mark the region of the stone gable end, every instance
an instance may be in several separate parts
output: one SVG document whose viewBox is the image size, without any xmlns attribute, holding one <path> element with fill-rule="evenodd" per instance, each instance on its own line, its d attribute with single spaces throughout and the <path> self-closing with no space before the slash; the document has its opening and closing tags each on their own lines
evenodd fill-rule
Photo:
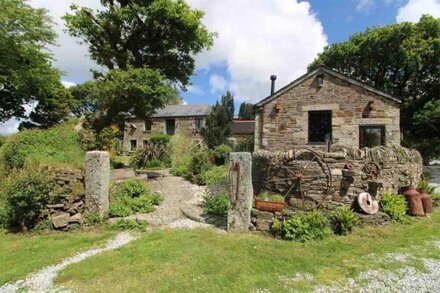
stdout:
<svg viewBox="0 0 440 293">
<path fill-rule="evenodd" d="M 255 144 L 259 150 L 278 151 L 288 150 L 299 146 L 304 147 L 323 148 L 318 144 L 310 144 L 308 140 L 309 111 L 320 111 L 324 110 L 331 111 L 332 135 L 333 145 L 341 145 L 347 147 L 359 148 L 360 126 L 385 126 L 385 145 L 400 145 L 400 104 L 373 92 L 328 74 L 318 73 L 323 75 L 324 79 L 322 86 L 318 86 L 316 78 L 317 75 L 313 75 L 259 108 L 256 120 L 256 139 Z"/>
</svg>

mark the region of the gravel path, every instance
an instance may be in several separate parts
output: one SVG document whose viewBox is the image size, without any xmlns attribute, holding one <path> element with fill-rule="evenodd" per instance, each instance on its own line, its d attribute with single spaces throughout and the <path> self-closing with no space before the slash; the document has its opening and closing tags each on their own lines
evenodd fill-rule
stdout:
<svg viewBox="0 0 440 293">
<path fill-rule="evenodd" d="M 26 278 L 13 283 L 6 284 L 0 287 L 0 293 L 31 292 L 63 292 L 63 288 L 56 288 L 53 283 L 55 278 L 61 270 L 65 269 L 68 265 L 80 262 L 95 255 L 121 247 L 136 239 L 137 237 L 125 232 L 119 234 L 113 239 L 109 240 L 104 247 L 91 249 L 84 252 L 80 253 L 73 257 L 64 260 L 59 264 L 47 267 L 35 273 L 30 275 Z"/>
</svg>

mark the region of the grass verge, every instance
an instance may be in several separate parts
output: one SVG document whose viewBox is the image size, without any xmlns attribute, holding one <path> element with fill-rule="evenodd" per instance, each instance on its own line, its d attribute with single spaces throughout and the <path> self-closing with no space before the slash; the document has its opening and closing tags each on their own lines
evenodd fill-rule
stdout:
<svg viewBox="0 0 440 293">
<path fill-rule="evenodd" d="M 13 234 L 0 231 L 0 285 L 26 277 L 29 274 L 46 266 L 55 264 L 63 259 L 74 255 L 85 249 L 87 249 L 95 245 L 102 243 L 116 233 L 111 231 L 93 231 L 85 232 L 63 233 L 35 234 L 37 233 L 19 234 Z"/>
<path fill-rule="evenodd" d="M 383 228 L 369 227 L 355 230 L 353 234 L 343 237 L 334 237 L 321 241 L 302 244 L 276 240 L 259 235 L 241 234 L 232 234 L 222 235 L 210 230 L 191 230 L 156 231 L 146 234 L 140 239 L 118 250 L 106 253 L 71 266 L 61 273 L 57 280 L 61 285 L 79 292 L 254 292 L 262 288 L 272 292 L 289 291 L 308 291 L 318 284 L 330 284 L 334 281 L 342 283 L 368 269 L 384 268 L 389 269 L 397 268 L 402 263 L 379 261 L 389 252 L 408 253 L 422 257 L 440 258 L 440 251 L 432 248 L 429 240 L 440 240 L 440 214 L 436 213 L 430 219 L 418 219 L 408 226 L 398 225 Z M 297 273 L 313 275 L 314 279 L 310 282 L 294 279 Z"/>
</svg>

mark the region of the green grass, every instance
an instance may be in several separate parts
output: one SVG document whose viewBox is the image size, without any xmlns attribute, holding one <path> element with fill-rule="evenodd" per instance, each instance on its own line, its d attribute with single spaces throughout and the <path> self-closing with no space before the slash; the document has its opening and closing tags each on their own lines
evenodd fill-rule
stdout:
<svg viewBox="0 0 440 293">
<path fill-rule="evenodd" d="M 17 234 L 7 233 L 0 230 L 0 285 L 22 278 L 33 272 L 46 266 L 55 264 L 63 259 L 74 255 L 83 250 L 103 242 L 116 233 L 108 231 L 94 231 L 86 232 L 64 233 L 37 234 L 33 233 L 25 234 Z"/>
<path fill-rule="evenodd" d="M 389 252 L 409 253 L 422 257 L 440 258 L 440 251 L 431 247 L 430 240 L 440 239 L 440 214 L 436 213 L 431 219 L 420 219 L 408 226 L 396 225 L 384 228 L 368 227 L 355 230 L 353 234 L 343 237 L 332 237 L 326 240 L 302 244 L 271 239 L 262 235 L 242 234 L 218 234 L 210 230 L 191 230 L 155 231 L 146 234 L 140 239 L 116 251 L 108 252 L 69 267 L 57 278 L 57 283 L 80 292 L 228 292 L 253 292 L 262 288 L 267 289 L 271 292 L 281 292 L 290 289 L 297 291 L 308 291 L 316 284 L 329 284 L 333 281 L 344 283 L 349 278 L 355 277 L 364 270 L 382 268 L 393 269 L 402 265 L 395 262 L 380 262 L 370 255 L 382 256 Z M 312 284 L 293 280 L 294 273 L 308 273 L 314 276 L 316 280 Z M 415 262 L 411 264 L 420 267 L 420 263 Z"/>
</svg>

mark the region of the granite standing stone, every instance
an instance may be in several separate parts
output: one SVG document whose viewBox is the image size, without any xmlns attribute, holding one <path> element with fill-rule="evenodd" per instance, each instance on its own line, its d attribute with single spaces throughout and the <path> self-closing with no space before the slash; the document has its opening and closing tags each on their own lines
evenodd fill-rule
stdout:
<svg viewBox="0 0 440 293">
<path fill-rule="evenodd" d="M 250 225 L 253 196 L 252 175 L 252 158 L 250 153 L 231 153 L 230 158 L 230 171 L 229 194 L 230 198 L 228 214 L 228 220 L 227 227 L 228 231 L 239 232 L 244 232 L 249 230 Z"/>
<path fill-rule="evenodd" d="M 85 202 L 88 212 L 93 213 L 99 213 L 102 217 L 107 213 L 109 206 L 109 191 L 110 169 L 110 161 L 108 152 L 98 151 L 92 151 L 86 153 L 86 170 L 85 183 L 86 193 Z"/>
</svg>

